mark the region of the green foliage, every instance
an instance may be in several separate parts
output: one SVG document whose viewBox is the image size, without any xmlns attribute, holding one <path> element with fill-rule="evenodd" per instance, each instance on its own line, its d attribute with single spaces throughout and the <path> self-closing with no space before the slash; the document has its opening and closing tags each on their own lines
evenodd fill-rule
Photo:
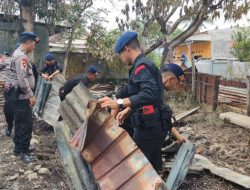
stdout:
<svg viewBox="0 0 250 190">
<path fill-rule="evenodd" d="M 232 53 L 241 61 L 246 62 L 250 61 L 250 27 L 246 27 L 244 28 L 239 28 L 234 32 L 232 37 L 234 42 L 233 49 Z"/>
<path fill-rule="evenodd" d="M 167 58 L 170 63 L 174 48 L 182 43 L 196 32 L 202 25 L 203 21 L 212 21 L 223 16 L 225 20 L 237 20 L 248 13 L 250 6 L 249 1 L 243 0 L 236 1 L 234 0 L 213 0 L 209 1 L 203 0 L 194 0 L 190 1 L 184 0 L 130 0 L 131 3 L 127 3 L 125 7 L 122 11 L 122 13 L 125 18 L 121 17 L 117 18 L 118 27 L 123 31 L 125 30 L 132 29 L 139 26 L 143 39 L 143 44 L 144 52 L 148 53 L 163 45 L 163 50 L 162 63 L 163 65 Z M 183 32 L 178 31 L 179 27 L 183 26 L 186 22 L 187 24 Z M 148 38 L 148 41 L 144 40 Z M 148 44 L 144 42 L 148 42 Z"/>
<path fill-rule="evenodd" d="M 162 57 L 160 53 L 158 51 L 158 53 L 155 51 L 153 51 L 147 55 L 148 57 L 149 58 L 156 64 L 159 69 L 161 65 L 161 61 Z"/>
<path fill-rule="evenodd" d="M 96 58 L 103 61 L 107 63 L 109 67 L 118 72 L 115 73 L 121 73 L 118 71 L 125 70 L 126 73 L 127 71 L 127 67 L 126 69 L 123 63 L 122 64 L 117 54 L 115 54 L 114 50 L 114 46 L 117 39 L 120 35 L 120 31 L 116 29 L 117 30 L 107 31 L 100 23 L 94 24 L 93 22 L 89 29 L 92 32 L 87 36 L 86 43 L 86 50 Z"/>
<path fill-rule="evenodd" d="M 14 0 L 1 0 L 0 3 L 0 12 L 4 14 L 5 18 L 10 19 L 14 16 L 15 13 L 19 10 L 19 6 L 17 2 Z"/>
</svg>

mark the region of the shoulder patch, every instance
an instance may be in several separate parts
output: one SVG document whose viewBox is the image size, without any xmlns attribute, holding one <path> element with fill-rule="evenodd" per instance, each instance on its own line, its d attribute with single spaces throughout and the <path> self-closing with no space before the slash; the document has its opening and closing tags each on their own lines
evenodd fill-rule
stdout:
<svg viewBox="0 0 250 190">
<path fill-rule="evenodd" d="M 136 75 L 142 70 L 145 68 L 145 65 L 140 65 L 142 66 L 137 67 L 134 72 L 135 76 Z"/>
<path fill-rule="evenodd" d="M 25 66 L 28 64 L 28 59 L 24 58 L 21 59 L 21 63 L 24 67 Z"/>
</svg>

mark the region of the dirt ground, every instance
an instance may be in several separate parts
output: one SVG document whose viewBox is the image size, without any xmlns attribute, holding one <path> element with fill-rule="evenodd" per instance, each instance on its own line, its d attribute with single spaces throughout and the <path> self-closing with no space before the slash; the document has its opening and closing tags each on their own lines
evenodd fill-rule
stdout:
<svg viewBox="0 0 250 190">
<path fill-rule="evenodd" d="M 36 162 L 29 164 L 27 164 L 21 161 L 19 156 L 14 156 L 13 151 L 13 146 L 12 137 L 7 137 L 4 130 L 6 126 L 2 124 L 0 127 L 0 189 L 9 190 L 31 190 L 35 189 L 42 190 L 66 190 L 70 189 L 57 151 L 56 142 L 54 135 L 53 128 L 42 121 L 35 121 L 34 124 L 33 135 L 34 139 L 32 141 L 35 149 L 32 153 L 36 158 Z M 40 168 L 44 168 L 48 169 L 47 172 L 42 174 Z"/>
<path fill-rule="evenodd" d="M 48 189 L 55 190 L 66 190 L 70 189 L 58 154 L 54 135 L 53 128 L 42 121 L 35 121 L 33 133 L 35 149 L 33 153 L 38 160 L 31 164 L 26 164 L 19 160 L 21 159 L 13 155 L 13 145 L 12 138 L 5 136 L 5 125 L 0 125 L 0 189 L 23 190 L 39 189 L 44 190 Z M 223 123 L 218 117 L 219 112 L 209 112 L 202 108 L 198 112 L 182 120 L 175 126 L 178 128 L 188 128 L 190 132 L 189 140 L 196 144 L 197 148 L 196 152 L 206 157 L 217 165 L 229 168 L 237 172 L 250 176 L 250 132 L 245 129 L 238 126 Z M 198 175 L 188 175 L 179 189 L 182 190 L 241 190 L 243 188 L 217 177 L 206 171 Z M 198 106 L 190 97 L 186 96 L 175 95 L 170 97 L 171 101 L 167 101 L 177 114 L 194 107 Z M 38 168 L 48 168 L 49 173 L 45 174 L 40 174 Z"/>
<path fill-rule="evenodd" d="M 198 112 L 182 120 L 177 126 L 187 128 L 190 130 L 190 135 L 189 140 L 196 144 L 197 149 L 196 152 L 206 157 L 216 165 L 229 168 L 237 172 L 250 176 L 250 131 L 235 125 L 229 124 L 224 124 L 218 117 L 220 111 L 214 112 L 205 111 L 202 107 Z M 184 182 L 179 189 L 186 190 L 199 190 L 203 189 L 210 190 L 239 190 L 244 188 L 235 185 L 225 180 L 212 175 L 208 171 L 201 174 L 202 175 L 192 176 L 188 175 Z M 189 97 L 185 96 L 184 98 L 175 94 L 175 98 L 168 101 L 171 106 L 176 113 L 177 114 L 189 109 L 198 105 L 193 102 Z"/>
</svg>

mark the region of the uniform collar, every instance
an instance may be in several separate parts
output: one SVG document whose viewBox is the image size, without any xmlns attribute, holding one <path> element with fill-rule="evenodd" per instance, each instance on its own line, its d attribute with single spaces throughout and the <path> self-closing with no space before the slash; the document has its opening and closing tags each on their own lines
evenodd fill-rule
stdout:
<svg viewBox="0 0 250 190">
<path fill-rule="evenodd" d="M 87 82 L 89 82 L 89 80 L 87 76 L 87 74 L 83 74 L 83 79 L 85 80 L 86 78 Z"/>
<path fill-rule="evenodd" d="M 146 56 L 144 55 L 146 54 L 142 53 L 138 55 L 134 61 L 134 62 L 131 67 L 129 71 L 129 76 L 137 66 L 137 61 L 141 58 Z"/>
<path fill-rule="evenodd" d="M 136 62 L 141 58 L 146 56 L 144 55 L 146 54 L 142 53 L 138 55 L 134 61 L 133 65 L 132 66 L 132 67 L 135 66 Z"/>
</svg>

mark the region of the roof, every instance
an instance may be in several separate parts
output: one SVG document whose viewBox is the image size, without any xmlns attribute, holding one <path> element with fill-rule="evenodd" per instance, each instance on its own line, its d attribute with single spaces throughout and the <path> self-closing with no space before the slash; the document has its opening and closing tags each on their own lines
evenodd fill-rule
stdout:
<svg viewBox="0 0 250 190">
<path fill-rule="evenodd" d="M 68 44 L 68 40 L 63 37 L 62 34 L 58 33 L 60 34 L 56 34 L 49 37 L 49 51 L 54 52 L 62 52 L 66 51 Z M 72 51 L 76 53 L 83 53 L 86 47 L 85 45 L 86 41 L 86 40 L 83 36 L 82 38 L 73 40 L 72 43 Z"/>
</svg>

